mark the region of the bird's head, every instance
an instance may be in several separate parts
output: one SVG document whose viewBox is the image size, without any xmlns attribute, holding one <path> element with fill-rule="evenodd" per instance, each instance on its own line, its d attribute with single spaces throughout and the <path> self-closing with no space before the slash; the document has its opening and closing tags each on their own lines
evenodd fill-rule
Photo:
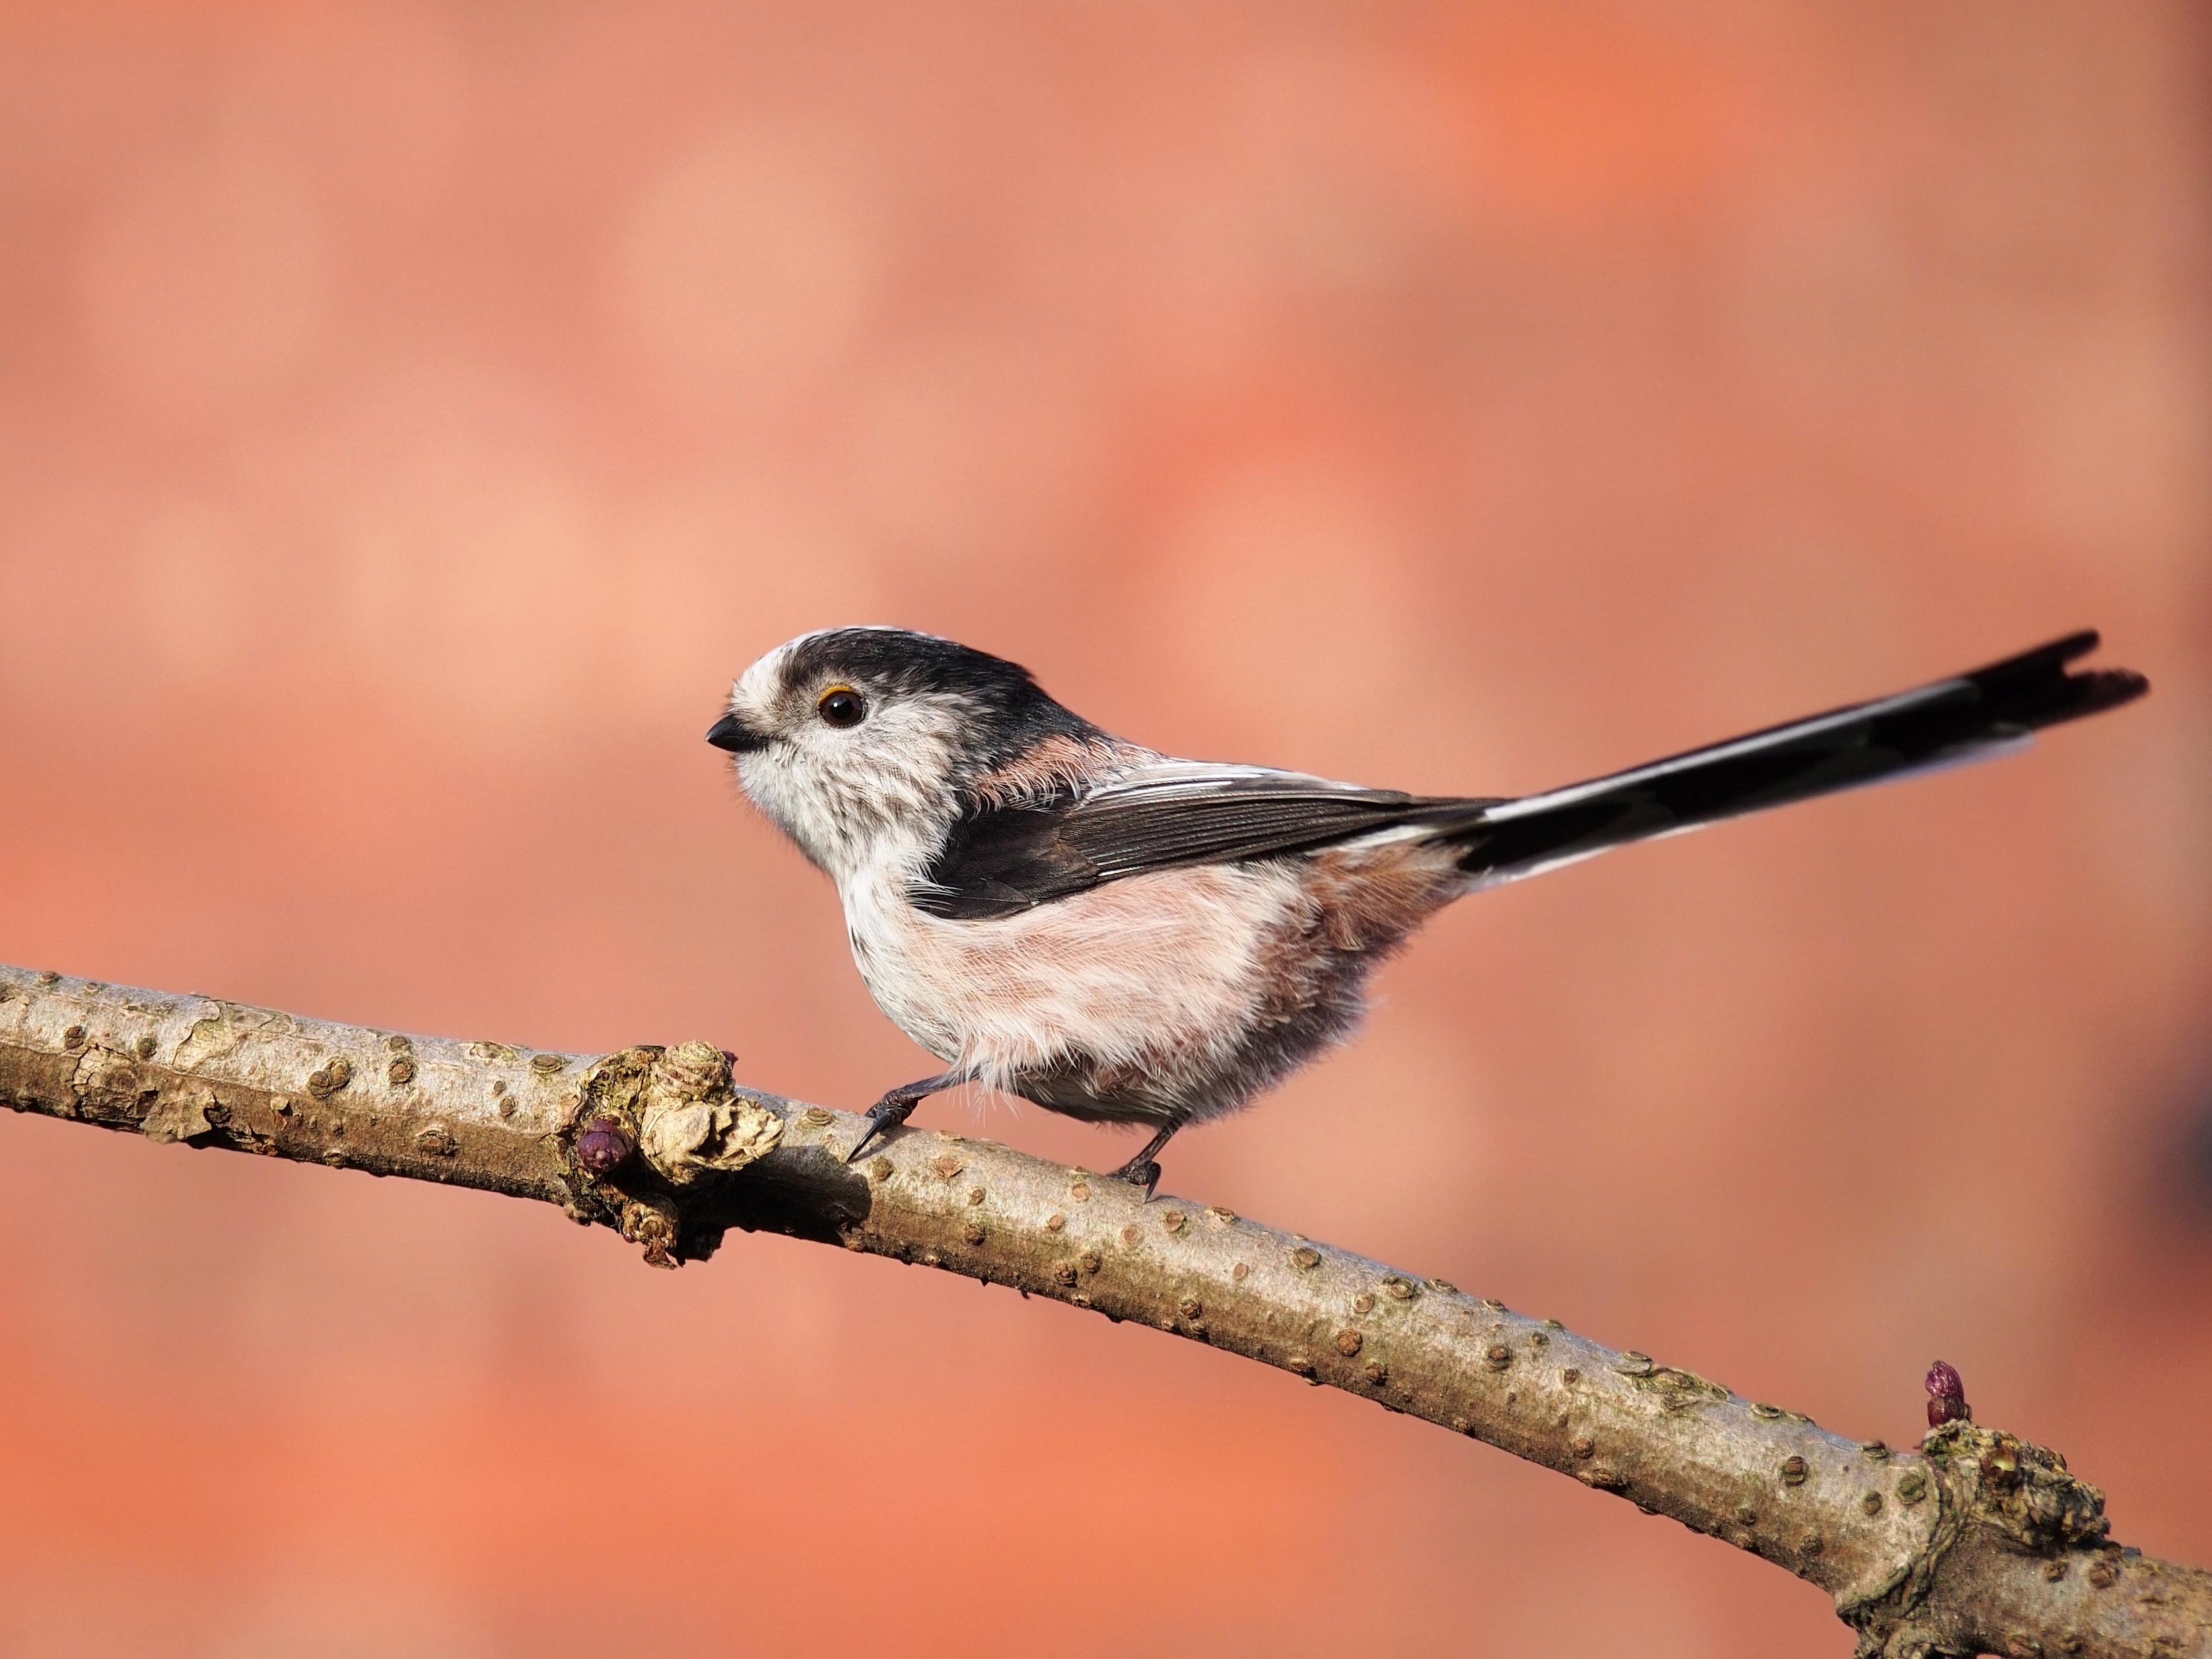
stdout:
<svg viewBox="0 0 2212 1659">
<path fill-rule="evenodd" d="M 845 627 L 804 635 L 763 655 L 733 684 L 726 714 L 707 733 L 708 742 L 730 752 L 746 793 L 812 860 L 842 883 L 866 868 L 925 863 L 969 799 L 976 782 L 1057 738 L 1086 743 L 1098 733 L 1048 696 L 1019 665 L 933 636 L 889 627 Z"/>
</svg>

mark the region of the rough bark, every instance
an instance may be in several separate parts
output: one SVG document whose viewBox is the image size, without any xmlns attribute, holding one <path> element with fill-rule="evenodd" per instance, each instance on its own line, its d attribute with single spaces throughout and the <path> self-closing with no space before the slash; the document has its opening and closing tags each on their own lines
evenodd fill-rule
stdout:
<svg viewBox="0 0 2212 1659">
<path fill-rule="evenodd" d="M 1766 1559 L 1829 1592 L 1867 1655 L 2212 1655 L 2212 1574 L 2142 1557 L 2107 1540 L 2102 1496 L 2051 1452 L 1970 1423 L 1948 1424 L 1912 1451 L 1843 1439 L 1795 1412 L 1747 1401 L 1686 1369 L 1608 1348 L 1498 1302 L 1172 1196 L 1148 1202 L 1123 1183 L 942 1132 L 904 1129 L 856 1166 L 843 1161 L 861 1130 L 860 1118 L 732 1087 L 726 1055 L 704 1042 L 583 1056 L 337 1025 L 195 995 L 172 996 L 0 967 L 0 1104 L 149 1136 L 490 1190 L 557 1205 L 579 1223 L 612 1227 L 659 1267 L 708 1256 L 729 1229 L 769 1230 L 957 1273 L 1178 1334 L 1478 1438 Z"/>
</svg>

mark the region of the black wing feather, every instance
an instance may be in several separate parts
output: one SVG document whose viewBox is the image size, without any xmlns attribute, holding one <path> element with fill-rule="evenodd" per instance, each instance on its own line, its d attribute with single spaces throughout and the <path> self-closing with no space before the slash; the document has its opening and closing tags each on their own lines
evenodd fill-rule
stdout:
<svg viewBox="0 0 2212 1659">
<path fill-rule="evenodd" d="M 1358 789 L 1295 775 L 1257 772 L 1199 780 L 1176 775 L 1109 786 L 1096 794 L 1057 804 L 979 811 L 958 824 L 915 896 L 915 904 L 932 914 L 968 921 L 1005 915 L 1145 871 L 1199 864 L 1246 860 L 1308 851 L 1405 823 L 1457 821 L 1479 814 L 1491 801 L 1415 797 L 1400 792 Z"/>
</svg>

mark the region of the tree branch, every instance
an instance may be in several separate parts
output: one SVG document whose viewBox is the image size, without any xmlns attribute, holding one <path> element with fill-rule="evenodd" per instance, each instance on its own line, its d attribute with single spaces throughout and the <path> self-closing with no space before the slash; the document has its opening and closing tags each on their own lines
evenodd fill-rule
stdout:
<svg viewBox="0 0 2212 1659">
<path fill-rule="evenodd" d="M 708 1256 L 728 1229 L 769 1230 L 946 1270 L 1171 1331 L 1471 1436 L 1759 1555 L 1831 1593 L 1866 1656 L 1966 1654 L 2126 1656 L 2212 1654 L 2212 1573 L 2148 1559 L 2106 1541 L 2101 1493 L 2069 1474 L 2058 1455 L 1971 1423 L 1948 1423 L 1913 1453 L 1844 1440 L 1798 1413 L 1747 1401 L 1691 1371 L 1598 1344 L 1455 1288 L 1172 1197 L 1146 1203 L 1127 1185 L 975 1139 L 909 1128 L 855 1167 L 842 1161 L 861 1131 L 859 1117 L 732 1088 L 726 1055 L 705 1042 L 582 1056 L 402 1035 L 0 967 L 0 1104 L 189 1143 L 482 1188 L 557 1205 L 579 1223 L 613 1227 L 659 1267 Z"/>
</svg>

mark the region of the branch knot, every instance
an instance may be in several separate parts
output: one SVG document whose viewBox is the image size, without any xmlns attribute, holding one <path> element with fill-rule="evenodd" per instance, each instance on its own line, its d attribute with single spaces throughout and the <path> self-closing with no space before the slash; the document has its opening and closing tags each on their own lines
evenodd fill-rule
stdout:
<svg viewBox="0 0 2212 1659">
<path fill-rule="evenodd" d="M 710 1043 L 690 1040 L 663 1052 L 651 1064 L 641 1101 L 640 1147 L 650 1163 L 672 1183 L 685 1187 L 709 1172 L 732 1172 L 757 1161 L 774 1148 L 781 1137 L 783 1120 L 753 1101 L 733 1094 L 727 1055 Z"/>
<path fill-rule="evenodd" d="M 731 1174 L 752 1164 L 779 1145 L 784 1127 L 781 1116 L 732 1089 L 727 1054 L 712 1044 L 692 1040 L 667 1048 L 646 1044 L 603 1056 L 587 1069 L 563 1134 L 572 1161 L 578 1200 L 589 1213 L 594 1205 L 632 1242 L 642 1244 L 649 1264 L 669 1267 L 709 1251 L 720 1230 L 684 1227 L 684 1194 L 708 1177 Z"/>
<path fill-rule="evenodd" d="M 1971 1519 L 1997 1530 L 2020 1547 L 2042 1554 L 2101 1542 L 2109 1529 L 2102 1491 L 2069 1474 L 2062 1454 L 1966 1421 L 1952 1421 L 1927 1435 L 1922 1449 L 1935 1468 L 1954 1474 L 1971 1474 Z"/>
</svg>

